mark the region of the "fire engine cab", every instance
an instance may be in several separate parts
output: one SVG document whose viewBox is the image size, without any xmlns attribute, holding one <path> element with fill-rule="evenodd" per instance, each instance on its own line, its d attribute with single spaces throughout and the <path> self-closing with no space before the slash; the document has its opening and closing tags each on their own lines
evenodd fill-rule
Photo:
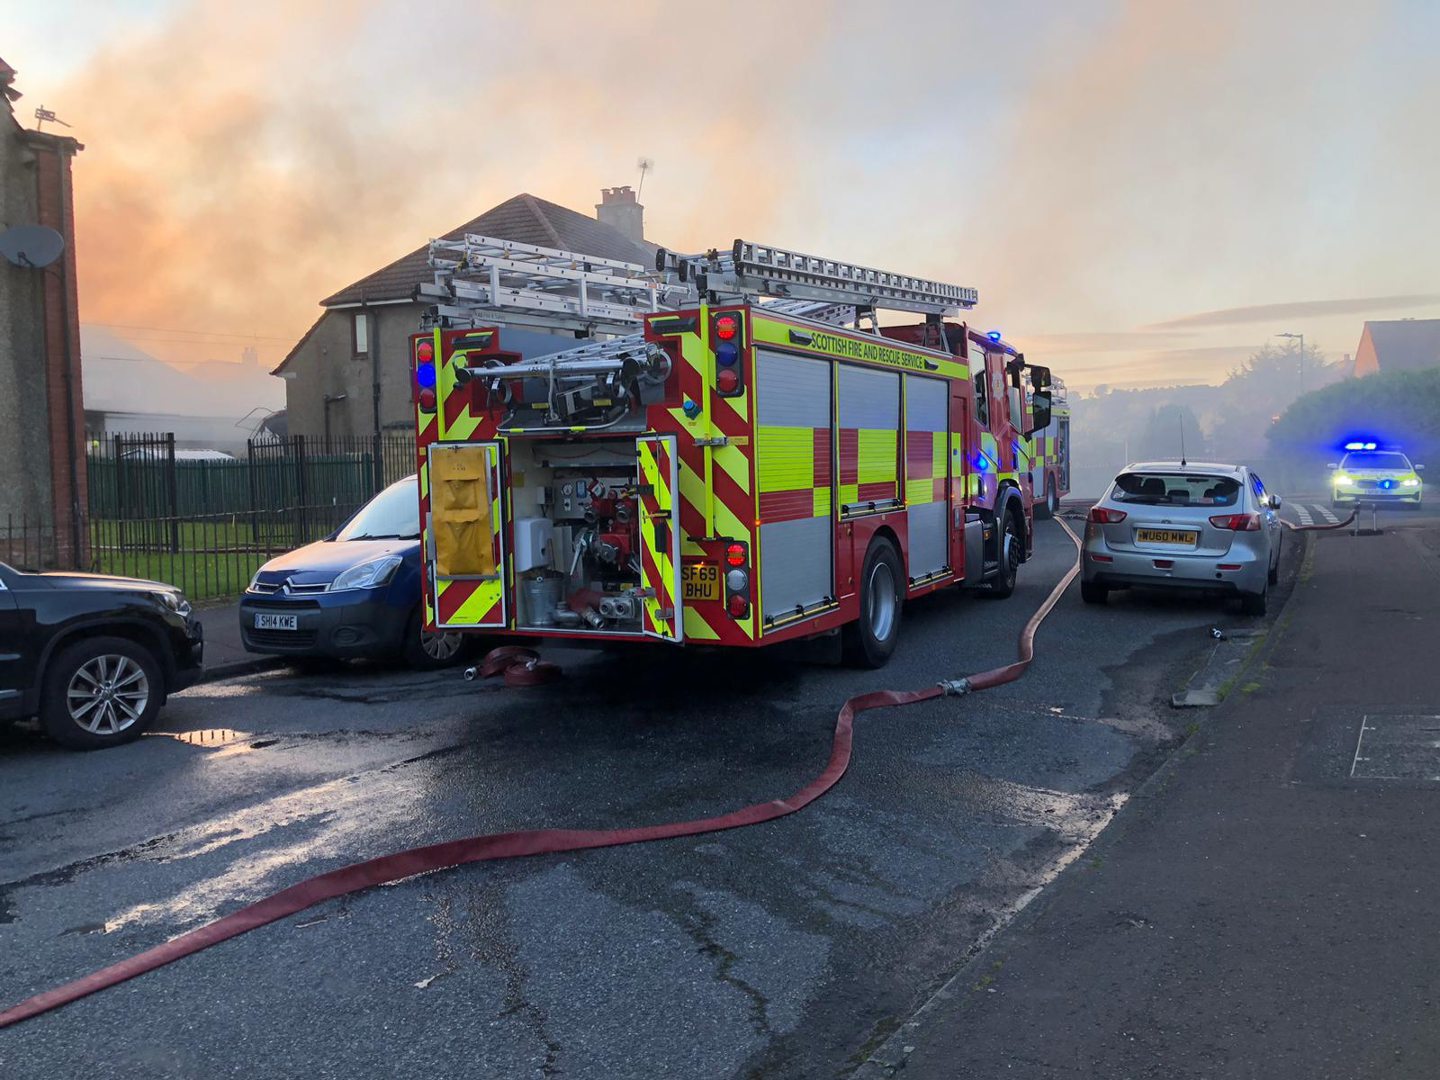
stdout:
<svg viewBox="0 0 1440 1080">
<path fill-rule="evenodd" d="M 1005 343 L 953 319 L 978 301 L 974 290 L 744 242 L 693 256 L 660 251 L 653 268 L 475 236 L 430 245 L 435 281 L 418 294 L 433 303 L 410 347 L 417 426 L 427 628 L 560 638 L 750 647 L 840 631 L 849 662 L 879 667 L 894 651 L 905 601 L 954 585 L 1008 597 L 1033 541 L 1027 436 L 1050 423 L 1050 377 Z M 507 349 L 507 328 L 519 326 L 572 334 L 582 342 L 544 355 Z M 879 325 L 880 309 L 923 316 L 911 325 Z"/>
</svg>

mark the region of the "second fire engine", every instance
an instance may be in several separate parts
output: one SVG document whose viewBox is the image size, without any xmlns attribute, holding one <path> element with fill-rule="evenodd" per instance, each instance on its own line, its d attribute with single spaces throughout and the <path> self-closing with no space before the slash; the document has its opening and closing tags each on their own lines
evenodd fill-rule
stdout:
<svg viewBox="0 0 1440 1080">
<path fill-rule="evenodd" d="M 879 667 L 894 652 L 905 602 L 956 584 L 1008 597 L 1034 540 L 1027 436 L 1050 424 L 1050 377 L 1004 342 L 952 318 L 977 302 L 974 290 L 744 242 L 692 257 L 661 251 L 654 268 L 470 236 L 431 244 L 435 284 L 421 290 L 434 304 L 411 346 L 424 543 L 427 626 L 520 636 L 751 647 L 839 631 L 851 663 Z M 535 326 L 585 337 L 586 343 L 547 354 L 506 350 L 510 326 Z M 879 326 L 878 309 L 922 315 L 910 325 Z"/>
</svg>

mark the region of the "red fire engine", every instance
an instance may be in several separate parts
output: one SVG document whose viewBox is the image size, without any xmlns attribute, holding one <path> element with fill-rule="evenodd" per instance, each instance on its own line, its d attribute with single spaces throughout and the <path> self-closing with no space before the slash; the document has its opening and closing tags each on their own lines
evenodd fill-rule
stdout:
<svg viewBox="0 0 1440 1080">
<path fill-rule="evenodd" d="M 947 318 L 975 304 L 976 291 L 739 241 L 729 250 L 688 257 L 661 251 L 655 269 L 472 236 L 432 244 L 427 329 L 412 339 L 428 627 L 509 633 L 516 636 L 752 647 L 840 631 L 850 662 L 879 667 L 895 648 L 904 602 L 955 584 L 1007 597 L 1032 546 L 1032 507 L 1023 437 L 1049 423 L 1049 371 L 1029 365 L 1004 341 Z M 585 344 L 553 336 L 555 351 L 536 350 L 537 335 L 510 328 L 536 327 L 585 337 Z M 879 326 L 878 308 L 923 315 L 913 325 Z"/>
</svg>

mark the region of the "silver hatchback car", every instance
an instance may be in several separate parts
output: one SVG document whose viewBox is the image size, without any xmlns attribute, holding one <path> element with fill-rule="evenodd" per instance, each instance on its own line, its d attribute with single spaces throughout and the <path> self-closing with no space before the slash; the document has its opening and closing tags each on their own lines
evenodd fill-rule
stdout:
<svg viewBox="0 0 1440 1080">
<path fill-rule="evenodd" d="M 1277 581 L 1283 530 L 1278 514 L 1281 497 L 1267 493 L 1259 476 L 1247 467 L 1208 463 L 1155 462 L 1130 465 L 1116 477 L 1107 494 L 1089 511 L 1084 540 L 1082 600 L 1103 605 L 1111 589 L 1135 586 L 1212 590 L 1239 596 L 1244 614 L 1264 615 L 1269 585 Z"/>
</svg>

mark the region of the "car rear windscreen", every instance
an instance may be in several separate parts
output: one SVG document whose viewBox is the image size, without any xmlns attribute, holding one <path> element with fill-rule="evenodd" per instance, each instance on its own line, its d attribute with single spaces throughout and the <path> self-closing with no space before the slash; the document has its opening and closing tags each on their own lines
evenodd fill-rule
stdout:
<svg viewBox="0 0 1440 1080">
<path fill-rule="evenodd" d="M 1237 479 L 1220 476 L 1171 472 L 1145 472 L 1125 472 L 1117 477 L 1111 496 L 1113 501 L 1149 505 L 1185 505 L 1227 507 L 1237 505 L 1242 487 Z"/>
</svg>

